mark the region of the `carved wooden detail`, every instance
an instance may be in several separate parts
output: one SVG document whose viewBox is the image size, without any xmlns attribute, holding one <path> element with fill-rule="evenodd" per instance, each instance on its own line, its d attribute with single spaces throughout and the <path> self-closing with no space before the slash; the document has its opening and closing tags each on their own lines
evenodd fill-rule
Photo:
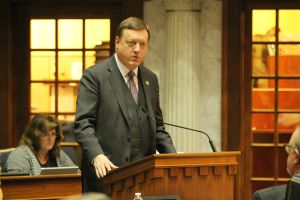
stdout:
<svg viewBox="0 0 300 200">
<path fill-rule="evenodd" d="M 110 172 L 105 178 L 105 193 L 117 200 L 130 199 L 135 192 L 141 192 L 143 196 L 162 195 L 179 195 L 183 199 L 229 199 L 235 199 L 234 195 L 237 187 L 238 167 L 238 162 L 239 152 L 219 152 L 215 153 L 199 153 L 177 154 L 165 154 L 153 155 L 119 168 Z"/>
</svg>

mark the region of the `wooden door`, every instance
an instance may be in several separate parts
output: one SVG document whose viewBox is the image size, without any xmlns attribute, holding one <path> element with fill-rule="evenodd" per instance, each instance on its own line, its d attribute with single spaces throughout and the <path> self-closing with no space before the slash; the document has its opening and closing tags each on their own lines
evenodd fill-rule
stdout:
<svg viewBox="0 0 300 200">
<path fill-rule="evenodd" d="M 245 77 L 245 109 L 249 114 L 245 119 L 245 133 L 248 134 L 245 151 L 245 162 L 251 170 L 245 172 L 245 186 L 250 186 L 251 190 L 248 192 L 253 193 L 255 190 L 275 185 L 285 184 L 288 181 L 289 175 L 286 171 L 286 161 L 287 155 L 284 150 L 283 145 L 289 142 L 289 138 L 295 127 L 300 124 L 300 35 L 300 30 L 295 19 L 300 20 L 300 7 L 277 4 L 248 4 L 246 12 L 246 19 L 245 36 L 246 40 L 245 53 L 245 67 L 244 71 Z"/>
</svg>

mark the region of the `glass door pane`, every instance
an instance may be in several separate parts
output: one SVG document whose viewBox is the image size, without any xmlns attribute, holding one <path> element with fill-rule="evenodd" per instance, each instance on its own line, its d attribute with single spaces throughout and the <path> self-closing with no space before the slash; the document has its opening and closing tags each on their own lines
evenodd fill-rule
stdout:
<svg viewBox="0 0 300 200">
<path fill-rule="evenodd" d="M 46 81 L 55 80 L 55 56 L 55 52 L 53 51 L 32 51 L 31 54 L 31 70 L 30 68 L 31 74 L 31 80 L 37 81 L 38 80 L 42 80 Z"/>
<path fill-rule="evenodd" d="M 30 35 L 31 41 L 30 39 L 31 44 L 31 46 L 30 44 L 31 49 L 51 49 L 55 48 L 55 29 L 56 31 L 55 24 L 55 20 L 53 19 L 44 19 L 38 20 L 40 19 L 34 19 L 36 20 L 31 20 L 30 25 Z"/>
<path fill-rule="evenodd" d="M 282 42 L 288 42 L 293 41 L 300 42 L 300 28 L 295 24 L 298 24 L 300 19 L 300 10 L 294 10 L 290 9 L 288 10 L 279 10 L 279 15 L 278 13 L 279 19 L 279 30 L 280 28 L 279 35 L 279 41 Z"/>
<path fill-rule="evenodd" d="M 49 113 L 53 113 L 55 110 L 55 101 L 54 103 L 55 95 L 55 87 L 53 83 L 31 83 L 31 112 L 34 113 L 42 113 L 44 112 Z"/>
<path fill-rule="evenodd" d="M 59 19 L 58 22 L 58 48 L 63 49 L 71 49 L 82 48 L 83 40 L 83 20 L 79 19 Z"/>
<path fill-rule="evenodd" d="M 41 113 L 49 113 L 62 120 L 68 120 L 73 121 L 75 112 L 78 84 L 84 70 L 88 67 L 102 61 L 110 56 L 110 19 L 31 19 L 30 24 L 30 39 L 31 43 L 30 56 L 30 84 L 31 100 L 30 98 L 31 111 L 30 115 Z"/>
</svg>

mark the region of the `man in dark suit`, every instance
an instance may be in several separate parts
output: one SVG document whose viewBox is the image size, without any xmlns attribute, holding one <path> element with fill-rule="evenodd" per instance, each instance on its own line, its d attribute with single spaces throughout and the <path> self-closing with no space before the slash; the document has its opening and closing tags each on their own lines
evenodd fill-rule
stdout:
<svg viewBox="0 0 300 200">
<path fill-rule="evenodd" d="M 148 69 L 141 65 L 147 52 L 150 33 L 146 24 L 139 18 L 131 17 L 121 22 L 116 32 L 115 45 L 115 54 L 100 64 L 95 65 L 87 69 L 81 78 L 78 91 L 76 116 L 75 119 L 75 133 L 77 140 L 81 147 L 83 152 L 83 191 L 101 191 L 103 186 L 100 178 L 106 175 L 108 171 L 151 154 L 155 154 L 156 150 L 162 153 L 176 153 L 175 149 L 170 136 L 165 130 L 163 123 L 163 119 L 159 101 L 159 90 L 158 81 L 156 75 Z M 147 113 L 155 118 L 157 123 L 147 117 Z"/>
<path fill-rule="evenodd" d="M 277 200 L 296 200 L 300 199 L 300 127 L 298 124 L 298 126 L 292 134 L 289 143 L 284 146 L 285 149 L 288 155 L 287 160 L 287 171 L 291 176 L 289 183 L 286 185 L 275 186 L 259 190 L 254 193 L 252 197 L 252 200 L 270 200 L 268 199 Z"/>
<path fill-rule="evenodd" d="M 274 186 L 262 189 L 255 192 L 252 197 L 252 200 L 285 200 L 286 190 L 287 185 L 277 185 L 279 186 Z"/>
</svg>

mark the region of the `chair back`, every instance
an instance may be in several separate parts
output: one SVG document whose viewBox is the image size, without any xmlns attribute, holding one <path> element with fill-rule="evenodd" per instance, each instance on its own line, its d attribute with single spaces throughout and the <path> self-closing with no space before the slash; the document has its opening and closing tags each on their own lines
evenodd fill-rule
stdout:
<svg viewBox="0 0 300 200">
<path fill-rule="evenodd" d="M 5 171 L 5 165 L 8 157 L 11 152 L 15 150 L 15 148 L 9 148 L 5 149 L 0 149 L 0 161 L 1 171 Z"/>
</svg>

